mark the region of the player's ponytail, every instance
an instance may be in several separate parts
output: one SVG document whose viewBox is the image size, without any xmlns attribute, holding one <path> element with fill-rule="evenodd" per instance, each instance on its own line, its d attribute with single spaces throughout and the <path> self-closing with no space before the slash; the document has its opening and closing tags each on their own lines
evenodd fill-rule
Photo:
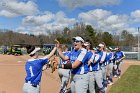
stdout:
<svg viewBox="0 0 140 93">
<path fill-rule="evenodd" d="M 35 48 L 35 46 L 29 45 L 26 46 L 27 52 L 29 55 Z"/>
</svg>

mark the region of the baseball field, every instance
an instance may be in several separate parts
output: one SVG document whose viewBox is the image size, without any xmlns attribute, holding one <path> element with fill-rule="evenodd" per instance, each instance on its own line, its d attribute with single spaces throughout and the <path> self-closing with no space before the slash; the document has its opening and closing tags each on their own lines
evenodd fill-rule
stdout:
<svg viewBox="0 0 140 93">
<path fill-rule="evenodd" d="M 22 89 L 24 82 L 24 81 L 26 74 L 24 68 L 25 63 L 26 61 L 29 57 L 26 55 L 21 56 L 7 55 L 1 55 L 0 53 L 0 93 L 22 93 Z M 134 83 L 132 82 L 133 78 L 134 75 L 134 77 L 138 75 L 139 75 L 137 70 L 134 69 L 139 68 L 140 68 L 140 67 L 137 67 L 133 69 L 134 68 L 129 66 L 134 65 L 140 65 L 140 63 L 139 61 L 129 60 L 124 60 L 123 69 L 122 73 L 125 73 L 122 75 L 128 76 L 126 77 L 122 76 L 121 79 L 114 78 L 114 82 L 117 82 L 111 87 L 113 88 L 109 87 L 108 88 L 107 93 L 110 90 L 110 92 L 108 93 L 123 93 L 125 92 L 121 92 L 117 92 L 120 88 L 122 91 L 123 87 L 117 87 L 118 85 L 120 86 L 124 86 L 124 82 L 123 84 L 122 80 L 127 79 L 127 82 Z M 58 93 L 59 91 L 60 83 L 57 71 L 56 71 L 52 74 L 50 69 L 46 69 L 48 70 L 43 71 L 43 74 L 41 82 L 41 93 Z M 128 69 L 128 67 L 130 67 L 130 71 L 126 69 Z M 131 72 L 132 74 L 133 75 L 128 74 Z M 129 93 L 133 93 L 135 93 L 134 92 L 130 92 Z M 136 73 L 132 73 L 132 72 L 136 71 L 134 72 Z M 111 92 L 113 91 L 117 91 L 115 92 Z M 123 72 L 127 71 L 126 72 L 126 73 Z M 136 93 L 138 93 L 139 92 L 135 92 Z M 130 80 L 129 78 L 130 76 Z M 128 86 L 127 88 L 129 88 Z M 111 91 L 110 89 L 111 88 Z M 127 93 L 127 92 L 124 93 Z"/>
</svg>

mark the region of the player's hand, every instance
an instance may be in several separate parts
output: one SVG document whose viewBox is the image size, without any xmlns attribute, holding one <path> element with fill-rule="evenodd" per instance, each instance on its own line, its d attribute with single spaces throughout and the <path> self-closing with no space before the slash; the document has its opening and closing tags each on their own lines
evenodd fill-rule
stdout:
<svg viewBox="0 0 140 93">
<path fill-rule="evenodd" d="M 91 63 L 91 61 L 88 61 L 88 67 Z"/>
<path fill-rule="evenodd" d="M 60 47 L 60 43 L 57 39 L 53 40 L 55 41 L 55 45 L 58 49 Z"/>
<path fill-rule="evenodd" d="M 119 60 L 114 61 L 117 63 L 118 63 L 121 61 Z"/>
</svg>

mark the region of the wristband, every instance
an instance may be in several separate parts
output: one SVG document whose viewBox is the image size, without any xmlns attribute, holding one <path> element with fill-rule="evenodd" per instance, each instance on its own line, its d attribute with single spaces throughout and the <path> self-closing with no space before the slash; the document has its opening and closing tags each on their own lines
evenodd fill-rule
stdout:
<svg viewBox="0 0 140 93">
<path fill-rule="evenodd" d="M 64 69 L 72 69 L 72 64 L 70 63 L 66 63 L 68 64 L 64 64 Z"/>
</svg>

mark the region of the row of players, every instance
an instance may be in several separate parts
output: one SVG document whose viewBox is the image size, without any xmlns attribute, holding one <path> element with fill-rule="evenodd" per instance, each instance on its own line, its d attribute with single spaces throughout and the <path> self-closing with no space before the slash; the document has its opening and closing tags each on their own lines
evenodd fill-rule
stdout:
<svg viewBox="0 0 140 93">
<path fill-rule="evenodd" d="M 89 93 L 95 93 L 95 81 L 97 85 L 101 92 L 102 93 L 104 93 L 104 90 L 106 90 L 108 84 L 111 85 L 113 84 L 112 76 L 116 77 L 120 78 L 121 72 L 122 61 L 125 57 L 124 53 L 121 50 L 120 52 L 120 48 L 118 48 L 112 49 L 111 47 L 107 48 L 106 49 L 105 43 L 100 43 L 97 47 L 92 49 L 90 48 L 90 44 L 89 42 L 85 42 L 83 46 L 87 51 L 88 53 L 88 61 L 89 73 L 88 71 L 89 77 L 89 83 L 88 87 Z M 61 88 L 60 93 L 65 93 L 66 89 L 67 83 L 70 77 L 69 70 L 59 68 L 58 71 L 60 78 L 62 82 L 61 83 Z M 65 56 L 69 55 L 70 51 L 66 51 L 68 50 L 68 47 L 65 45 L 64 44 L 61 48 L 61 50 Z M 61 59 L 60 64 L 65 64 L 68 62 Z"/>
<path fill-rule="evenodd" d="M 67 48 L 61 48 L 59 43 L 56 44 L 54 48 L 49 55 L 46 55 L 46 56 L 42 58 L 38 58 L 37 50 L 38 52 L 40 49 L 33 46 L 28 46 L 27 49 L 28 54 L 32 57 L 27 61 L 25 66 L 27 75 L 25 79 L 25 83 L 23 87 L 23 89 L 24 93 L 40 93 L 40 82 L 42 74 L 42 68 L 46 63 L 47 65 L 48 61 L 54 53 L 57 50 L 61 59 L 60 63 L 55 62 L 54 65 L 58 68 L 58 72 L 61 79 L 61 89 L 59 93 L 66 93 L 67 91 L 66 86 L 67 88 L 68 81 L 70 78 L 71 88 L 71 93 L 87 93 L 87 91 L 88 89 L 90 93 L 95 93 L 95 83 L 96 81 L 100 93 L 105 93 L 105 87 L 106 89 L 108 83 L 107 78 L 107 76 L 110 83 L 111 84 L 113 83 L 112 78 L 113 74 L 112 69 L 113 71 L 113 64 L 115 71 L 114 76 L 116 76 L 120 77 L 121 71 L 121 67 L 122 61 L 125 57 L 125 56 L 122 51 L 118 48 L 115 49 L 115 52 L 110 52 L 114 50 L 110 49 L 106 49 L 105 43 L 101 43 L 97 46 L 96 50 L 95 48 L 91 50 L 90 49 L 90 43 L 86 42 L 85 44 L 84 39 L 78 36 L 73 38 L 74 49 L 71 51 L 67 51 Z"/>
</svg>

